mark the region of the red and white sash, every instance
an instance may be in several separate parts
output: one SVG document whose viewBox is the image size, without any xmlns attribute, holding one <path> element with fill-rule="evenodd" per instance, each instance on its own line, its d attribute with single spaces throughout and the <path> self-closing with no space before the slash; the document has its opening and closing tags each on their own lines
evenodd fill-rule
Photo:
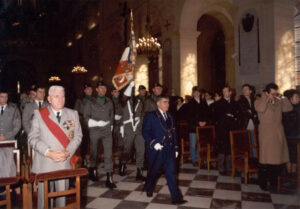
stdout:
<svg viewBox="0 0 300 209">
<path fill-rule="evenodd" d="M 70 141 L 66 134 L 64 132 L 59 125 L 49 118 L 50 113 L 48 108 L 47 107 L 39 110 L 40 113 L 43 120 L 50 131 L 61 144 L 66 149 Z M 75 155 L 73 155 L 70 160 L 70 163 L 72 167 L 74 166 L 78 159 Z"/>
</svg>

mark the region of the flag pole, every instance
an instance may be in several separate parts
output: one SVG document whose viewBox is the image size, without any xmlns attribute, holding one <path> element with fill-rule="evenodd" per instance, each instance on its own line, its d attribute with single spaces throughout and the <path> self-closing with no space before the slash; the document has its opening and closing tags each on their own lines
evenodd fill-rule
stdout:
<svg viewBox="0 0 300 209">
<path fill-rule="evenodd" d="M 136 58 L 136 52 L 135 37 L 132 35 L 134 35 L 133 28 L 133 12 L 131 8 L 130 10 L 130 36 L 132 47 L 134 51 L 135 55 L 134 55 Z M 135 84 L 132 89 L 131 97 L 132 103 L 133 122 L 133 124 L 134 126 L 136 122 L 135 121 L 135 108 L 137 101 L 136 103 L 135 92 Z M 133 69 L 133 81 L 135 81 L 135 59 L 132 67 Z"/>
</svg>

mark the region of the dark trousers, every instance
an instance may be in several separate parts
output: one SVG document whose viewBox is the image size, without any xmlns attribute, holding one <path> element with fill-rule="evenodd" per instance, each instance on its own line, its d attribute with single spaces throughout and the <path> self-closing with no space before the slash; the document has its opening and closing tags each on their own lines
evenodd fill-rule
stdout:
<svg viewBox="0 0 300 209">
<path fill-rule="evenodd" d="M 175 165 L 175 155 L 174 148 L 168 145 L 165 145 L 161 151 L 157 151 L 151 152 L 151 154 L 148 158 L 149 167 L 145 186 L 145 190 L 152 193 L 155 187 L 156 182 L 159 174 L 160 169 L 163 165 L 165 175 L 167 180 L 168 187 L 173 201 L 180 200 L 182 199 L 182 195 L 178 187 L 176 178 Z M 156 154 L 158 156 L 155 158 Z"/>
<path fill-rule="evenodd" d="M 263 164 L 262 164 L 259 164 L 259 185 L 266 188 L 268 185 L 268 181 L 272 187 L 277 187 L 277 181 L 278 177 L 281 173 L 282 169 L 282 165 Z"/>
</svg>

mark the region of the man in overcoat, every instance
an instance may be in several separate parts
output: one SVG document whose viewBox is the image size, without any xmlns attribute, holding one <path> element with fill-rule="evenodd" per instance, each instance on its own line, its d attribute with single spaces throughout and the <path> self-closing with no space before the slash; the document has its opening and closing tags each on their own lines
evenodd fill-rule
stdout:
<svg viewBox="0 0 300 209">
<path fill-rule="evenodd" d="M 260 165 L 259 172 L 259 186 L 264 190 L 268 190 L 268 183 L 269 181 L 272 187 L 277 187 L 277 178 L 280 173 L 280 165 L 289 162 L 289 156 L 287 143 L 282 123 L 282 113 L 291 111 L 293 108 L 292 104 L 285 98 L 279 95 L 278 91 L 278 87 L 275 83 L 271 83 L 266 86 L 265 90 L 262 94 L 261 98 L 257 99 L 254 104 L 260 121 L 259 126 L 259 161 Z"/>
</svg>

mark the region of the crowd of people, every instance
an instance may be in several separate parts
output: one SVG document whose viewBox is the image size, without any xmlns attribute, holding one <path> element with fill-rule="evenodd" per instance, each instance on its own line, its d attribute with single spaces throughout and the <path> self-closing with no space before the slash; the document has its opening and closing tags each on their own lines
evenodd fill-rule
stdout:
<svg viewBox="0 0 300 209">
<path fill-rule="evenodd" d="M 258 134 L 259 144 L 259 175 L 258 182 L 261 189 L 266 190 L 277 184 L 277 177 L 282 172 L 284 164 L 288 173 L 296 173 L 296 154 L 295 145 L 300 139 L 300 105 L 299 92 L 294 89 L 285 91 L 283 95 L 279 94 L 277 84 L 269 83 L 261 94 L 255 94 L 255 88 L 247 83 L 242 86 L 242 93 L 237 100 L 232 88 L 225 86 L 221 91 L 212 93 L 196 86 L 192 88 L 192 95 L 184 98 L 174 95 L 168 97 L 163 94 L 163 87 L 156 82 L 149 95 L 144 85 L 138 86 L 138 95 L 134 95 L 134 85 L 133 81 L 121 92 L 114 88 L 108 93 L 108 86 L 103 82 L 98 82 L 95 90 L 90 84 L 85 84 L 83 88 L 83 96 L 77 99 L 74 106 L 75 111 L 64 107 L 65 103 L 65 89 L 60 86 L 53 86 L 49 88 L 46 101 L 46 87 L 36 85 L 28 95 L 22 94 L 20 98 L 20 107 L 8 102 L 8 91 L 1 89 L 0 94 L 0 141 L 18 138 L 22 147 L 30 146 L 34 153 L 32 172 L 36 173 L 71 168 L 71 164 L 75 162 L 72 157 L 78 148 L 82 161 L 82 165 L 88 168 L 91 181 L 98 181 L 98 171 L 100 148 L 100 142 L 103 148 L 103 160 L 107 178 L 106 187 L 112 189 L 117 187 L 113 180 L 114 170 L 114 154 L 118 157 L 118 174 L 122 176 L 126 175 L 126 165 L 135 157 L 137 181 L 146 181 L 145 188 L 147 196 L 151 197 L 154 189 L 156 180 L 163 166 L 174 205 L 185 203 L 176 182 L 175 169 L 176 158 L 180 155 L 177 139 L 177 132 L 181 127 L 177 125 L 182 120 L 187 121 L 190 145 L 190 157 L 193 165 L 198 167 L 198 158 L 196 128 L 214 124 L 216 132 L 216 138 L 215 151 L 218 159 L 217 168 L 221 175 L 228 175 L 232 167 L 229 134 L 230 130 L 245 129 L 250 130 L 252 134 Z M 16 176 L 16 171 L 11 148 L 0 148 L 0 160 L 5 163 L 5 169 L 0 169 L 0 177 Z M 62 180 L 55 182 L 55 189 L 67 188 L 68 181 Z M 66 200 L 62 198 L 57 201 L 57 205 L 64 205 Z M 43 194 L 43 185 L 39 183 L 39 194 Z M 39 198 L 38 204 L 41 209 L 44 201 Z M 147 177 L 142 173 L 147 168 Z"/>
</svg>

